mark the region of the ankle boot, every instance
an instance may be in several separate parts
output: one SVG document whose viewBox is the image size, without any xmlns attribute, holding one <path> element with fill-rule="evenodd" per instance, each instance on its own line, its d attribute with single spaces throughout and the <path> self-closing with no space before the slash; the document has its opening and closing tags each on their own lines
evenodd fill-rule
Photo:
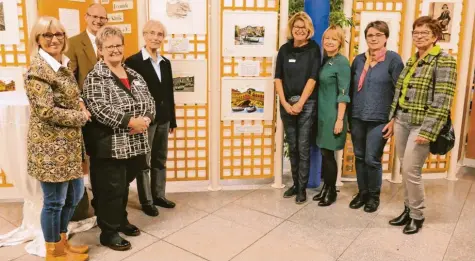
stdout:
<svg viewBox="0 0 475 261">
<path fill-rule="evenodd" d="M 418 232 L 422 227 L 425 220 L 424 217 L 422 220 L 418 220 L 414 219 L 411 218 L 404 228 L 403 231 L 404 234 L 413 234 L 418 233 Z"/>
<path fill-rule="evenodd" d="M 337 194 L 335 185 L 331 186 L 329 186 L 328 190 L 324 197 L 325 198 L 322 198 L 318 204 L 320 206 L 329 206 L 335 202 L 337 197 Z"/>
<path fill-rule="evenodd" d="M 64 246 L 61 241 L 60 242 L 54 243 L 46 242 L 45 245 L 46 251 L 46 255 L 45 260 L 48 261 L 67 261 L 67 255 L 64 249 Z"/>
<path fill-rule="evenodd" d="M 350 201 L 349 207 L 353 209 L 358 209 L 365 205 L 368 196 L 368 192 L 367 190 L 364 190 L 360 191 L 356 194 L 351 202 Z"/>
<path fill-rule="evenodd" d="M 60 233 L 61 239 L 60 243 L 62 243 L 65 251 L 67 255 L 68 261 L 85 261 L 89 259 L 89 257 L 87 253 L 89 249 L 88 246 L 84 245 L 74 246 L 70 245 L 67 238 L 66 233 Z"/>
<path fill-rule="evenodd" d="M 284 192 L 283 197 L 286 198 L 290 198 L 296 195 L 297 193 L 297 188 L 294 184 L 293 186 L 289 188 L 289 189 Z"/>
<path fill-rule="evenodd" d="M 328 190 L 328 186 L 324 183 L 322 187 L 322 188 L 318 194 L 313 197 L 313 201 L 319 201 L 324 197 Z"/>
<path fill-rule="evenodd" d="M 302 187 L 298 189 L 297 192 L 296 200 L 296 204 L 302 204 L 306 202 L 307 200 L 306 191 L 306 187 Z"/>
<path fill-rule="evenodd" d="M 380 204 L 380 192 L 379 190 L 375 192 L 370 192 L 366 203 L 364 209 L 365 212 L 370 213 L 375 212 L 378 208 Z"/>
<path fill-rule="evenodd" d="M 410 210 L 406 205 L 402 214 L 395 218 L 389 221 L 389 224 L 395 226 L 402 226 L 407 224 L 410 220 L 410 215 L 409 217 Z"/>
</svg>

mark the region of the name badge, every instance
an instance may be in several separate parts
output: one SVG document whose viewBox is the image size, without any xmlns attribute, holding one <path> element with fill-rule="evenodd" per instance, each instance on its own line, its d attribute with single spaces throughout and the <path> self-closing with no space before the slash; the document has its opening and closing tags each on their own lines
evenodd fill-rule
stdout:
<svg viewBox="0 0 475 261">
<path fill-rule="evenodd" d="M 291 63 L 295 63 L 296 61 L 296 59 L 289 59 L 290 64 Z"/>
</svg>

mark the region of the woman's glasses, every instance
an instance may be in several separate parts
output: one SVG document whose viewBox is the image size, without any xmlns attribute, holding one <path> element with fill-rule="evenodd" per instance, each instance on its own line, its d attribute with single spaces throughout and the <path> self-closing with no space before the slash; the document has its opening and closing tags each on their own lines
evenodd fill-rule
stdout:
<svg viewBox="0 0 475 261">
<path fill-rule="evenodd" d="M 60 41 L 64 40 L 65 36 L 65 33 L 63 32 L 51 33 L 47 32 L 49 33 L 44 33 L 40 35 L 48 41 L 52 41 L 53 38 L 56 37 L 56 39 Z"/>
</svg>

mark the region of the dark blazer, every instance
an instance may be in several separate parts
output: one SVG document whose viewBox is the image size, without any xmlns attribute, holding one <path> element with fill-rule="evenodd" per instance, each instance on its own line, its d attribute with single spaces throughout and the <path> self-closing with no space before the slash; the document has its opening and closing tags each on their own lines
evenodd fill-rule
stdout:
<svg viewBox="0 0 475 261">
<path fill-rule="evenodd" d="M 94 68 L 87 76 L 84 83 L 83 98 L 89 111 L 92 113 L 92 122 L 88 123 L 84 129 L 84 133 L 87 153 L 92 157 L 105 158 L 126 159 L 140 155 L 144 155 L 151 151 L 148 141 L 148 133 L 143 133 L 132 135 L 129 132 L 128 123 L 132 117 L 147 116 L 153 121 L 155 112 L 155 103 L 148 90 L 144 79 L 135 71 L 124 65 L 130 86 L 130 91 L 108 67 L 103 61 L 99 61 Z"/>
<path fill-rule="evenodd" d="M 159 79 L 151 62 L 150 58 L 146 60 L 143 59 L 142 51 L 140 51 L 126 59 L 125 64 L 140 74 L 145 80 L 150 92 L 156 103 L 156 112 L 155 123 L 162 124 L 170 122 L 170 128 L 176 128 L 177 126 L 176 122 L 173 81 L 171 64 L 169 60 L 164 57 L 160 63 L 161 79 Z"/>
</svg>

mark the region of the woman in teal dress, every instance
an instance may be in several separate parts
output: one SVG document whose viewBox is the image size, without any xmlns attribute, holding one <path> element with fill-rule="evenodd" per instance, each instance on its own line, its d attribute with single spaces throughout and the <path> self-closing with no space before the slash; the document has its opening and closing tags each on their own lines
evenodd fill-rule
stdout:
<svg viewBox="0 0 475 261">
<path fill-rule="evenodd" d="M 328 206 L 335 202 L 337 197 L 336 189 L 337 169 L 337 163 L 335 157 L 335 151 L 343 149 L 346 141 L 347 125 L 346 107 L 350 101 L 349 90 L 351 75 L 350 65 L 348 59 L 339 52 L 344 49 L 345 38 L 343 30 L 339 27 L 335 26 L 331 26 L 324 32 L 322 42 L 324 50 L 324 64 L 320 72 L 319 77 L 320 84 L 318 91 L 318 123 L 317 144 L 321 150 L 322 154 L 322 169 L 324 184 L 321 192 L 312 199 L 319 202 L 318 206 Z"/>
</svg>

